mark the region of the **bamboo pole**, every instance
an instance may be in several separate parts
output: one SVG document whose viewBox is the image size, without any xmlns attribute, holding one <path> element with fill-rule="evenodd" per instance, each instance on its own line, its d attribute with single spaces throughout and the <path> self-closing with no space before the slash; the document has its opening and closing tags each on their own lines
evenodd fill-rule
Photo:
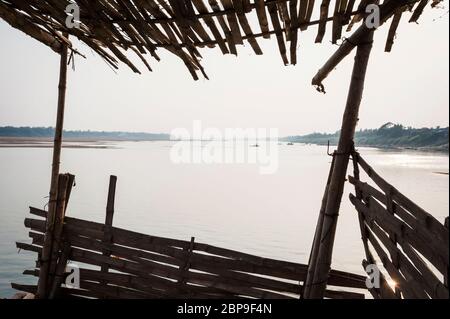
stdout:
<svg viewBox="0 0 450 319">
<path fill-rule="evenodd" d="M 117 177 L 113 175 L 110 176 L 109 184 L 107 201 L 105 223 L 104 232 L 102 240 L 104 244 L 110 245 L 112 241 L 112 228 L 114 212 L 115 196 Z M 109 273 L 109 266 L 106 264 L 101 264 L 101 272 L 105 273 Z M 103 249 L 102 254 L 109 257 L 111 256 L 111 249 Z M 98 282 L 102 285 L 107 285 L 107 281 L 103 281 Z M 107 298 L 107 296 L 105 295 L 102 297 Z"/>
<path fill-rule="evenodd" d="M 68 55 L 68 46 L 64 43 L 60 56 L 60 71 L 58 91 L 58 100 L 57 113 L 53 149 L 53 153 L 51 179 L 49 198 L 49 211 L 46 222 L 46 229 L 44 246 L 40 262 L 40 274 L 38 283 L 37 298 L 46 298 L 48 293 L 47 281 L 50 263 L 49 263 L 52 250 L 53 234 L 54 223 L 56 211 L 57 192 L 58 186 L 58 180 L 62 142 L 62 137 L 66 91 Z M 67 33 L 64 37 L 68 38 Z"/>
<path fill-rule="evenodd" d="M 56 271 L 58 260 L 59 252 L 62 247 L 63 235 L 62 236 L 63 230 L 64 218 L 67 202 L 66 196 L 68 191 L 69 174 L 60 174 L 58 181 L 58 192 L 56 209 L 54 221 L 53 232 L 52 251 L 50 255 L 50 263 L 47 286 L 50 288 L 52 287 Z"/>
<path fill-rule="evenodd" d="M 308 263 L 308 270 L 304 286 L 304 290 L 302 294 L 302 298 L 303 297 L 308 294 L 312 283 L 312 279 L 314 278 L 314 274 L 315 268 L 311 266 L 316 264 L 320 239 L 324 217 L 324 213 L 326 208 L 326 203 L 328 195 L 329 187 L 334 166 L 335 158 L 333 157 L 329 172 L 326 186 L 324 194 L 322 199 L 322 203 L 318 218 L 316 231 L 314 237 Z"/>
<path fill-rule="evenodd" d="M 332 253 L 333 249 L 337 220 L 345 182 L 350 154 L 353 149 L 353 142 L 355 130 L 358 119 L 359 108 L 361 103 L 365 77 L 373 39 L 373 31 L 368 33 L 366 37 L 362 38 L 358 46 L 353 69 L 352 77 L 342 124 L 339 142 L 337 150 L 334 154 L 335 160 L 330 183 L 327 192 L 327 197 L 324 215 L 323 223 L 321 232 L 320 240 L 315 243 L 318 247 L 317 263 L 309 265 L 314 271 L 314 276 L 311 283 L 311 287 L 306 291 L 307 293 L 303 298 L 323 298 L 331 268 Z"/>
<path fill-rule="evenodd" d="M 367 27 L 364 22 L 350 37 L 343 42 L 340 46 L 313 78 L 312 85 L 318 86 L 319 91 L 325 91 L 322 82 L 329 74 L 346 56 L 350 54 L 357 44 L 363 42 L 373 31 L 373 29 Z M 380 24 L 385 23 L 395 12 L 399 8 L 413 2 L 410 0 L 397 0 L 393 1 L 391 0 L 384 3 L 380 7 Z"/>
</svg>

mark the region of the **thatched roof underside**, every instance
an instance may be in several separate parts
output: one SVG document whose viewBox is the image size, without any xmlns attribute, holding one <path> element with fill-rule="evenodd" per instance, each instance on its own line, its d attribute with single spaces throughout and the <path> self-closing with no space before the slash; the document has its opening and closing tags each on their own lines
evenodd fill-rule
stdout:
<svg viewBox="0 0 450 319">
<path fill-rule="evenodd" d="M 179 57 L 187 67 L 194 79 L 198 79 L 198 71 L 207 77 L 200 63 L 201 55 L 198 48 L 215 48 L 223 54 L 238 54 L 237 46 L 247 42 L 258 56 L 263 53 L 258 43 L 260 39 L 275 38 L 284 64 L 296 64 L 300 32 L 305 31 L 312 25 L 318 25 L 317 43 L 322 42 L 325 34 L 327 25 L 331 24 L 331 41 L 336 44 L 352 26 L 361 23 L 367 4 L 380 2 L 373 0 L 335 0 L 334 4 L 329 0 L 316 1 L 312 0 L 63 0 L 0 0 L 0 17 L 10 24 L 50 47 L 58 53 L 65 43 L 74 51 L 67 35 L 76 37 L 91 48 L 113 67 L 117 69 L 119 61 L 127 64 L 134 72 L 140 72 L 127 56 L 125 51 L 131 51 L 139 57 L 147 68 L 151 70 L 148 54 L 159 62 L 158 49 L 165 49 Z M 384 15 L 382 22 L 392 20 L 391 26 L 386 46 L 386 51 L 390 50 L 401 15 L 406 11 L 412 11 L 410 21 L 415 23 L 427 5 L 435 6 L 441 0 L 384 0 L 381 7 L 395 8 Z M 80 28 L 70 28 L 66 26 L 67 17 L 66 8 L 70 3 L 76 3 L 80 9 Z M 316 20 L 312 19 L 315 14 L 319 16 Z"/>
</svg>

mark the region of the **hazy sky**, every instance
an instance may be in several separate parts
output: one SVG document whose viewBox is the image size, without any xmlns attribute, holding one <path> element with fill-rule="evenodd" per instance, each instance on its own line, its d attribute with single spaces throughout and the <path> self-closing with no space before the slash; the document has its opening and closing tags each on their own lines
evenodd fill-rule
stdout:
<svg viewBox="0 0 450 319">
<path fill-rule="evenodd" d="M 149 72 L 138 62 L 143 75 L 135 74 L 122 64 L 116 74 L 84 44 L 76 43 L 79 50 L 87 55 L 87 60 L 76 57 L 76 71 L 70 70 L 68 77 L 67 107 L 65 129 L 117 130 L 159 132 L 168 132 L 177 127 L 191 128 L 193 120 L 201 120 L 204 126 L 224 129 L 229 127 L 256 128 L 278 127 L 281 135 L 308 133 L 314 131 L 333 132 L 339 128 L 347 94 L 354 54 L 348 57 L 324 83 L 328 94 L 320 94 L 309 83 L 316 72 L 337 48 L 330 43 L 330 24 L 323 45 L 313 44 L 317 28 L 311 28 L 299 36 L 298 66 L 284 66 L 279 55 L 275 37 L 268 40 L 258 40 L 265 55 L 255 56 L 248 45 L 238 47 L 239 56 L 222 55 L 219 48 L 201 50 L 204 66 L 211 80 L 193 81 L 181 60 L 159 49 L 162 62 L 150 61 L 154 72 Z M 403 17 L 392 53 L 383 53 L 388 25 L 383 26 L 375 35 L 375 44 L 369 66 L 363 103 L 361 107 L 359 128 L 375 128 L 388 121 L 416 127 L 429 126 L 448 126 L 449 105 L 449 29 L 448 2 L 444 1 L 445 10 L 426 10 L 418 25 L 408 23 L 409 13 Z M 33 126 L 54 126 L 56 109 L 59 56 L 49 49 L 0 20 L 0 125 Z"/>
</svg>

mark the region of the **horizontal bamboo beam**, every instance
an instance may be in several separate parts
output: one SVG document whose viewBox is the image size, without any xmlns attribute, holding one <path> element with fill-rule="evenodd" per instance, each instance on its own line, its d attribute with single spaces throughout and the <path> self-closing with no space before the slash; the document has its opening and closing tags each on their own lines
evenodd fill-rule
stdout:
<svg viewBox="0 0 450 319">
<path fill-rule="evenodd" d="M 135 255 L 144 258 L 153 258 L 158 261 L 178 266 L 186 259 L 186 253 L 182 250 L 168 245 L 175 243 L 179 246 L 184 246 L 190 242 L 168 240 L 158 237 L 145 235 L 118 229 L 113 227 L 112 231 L 114 243 L 122 246 L 110 245 L 106 246 L 98 241 L 103 237 L 101 229 L 104 225 L 66 217 L 65 230 L 69 240 L 73 240 L 73 244 L 79 245 L 84 241 L 85 247 L 90 246 L 94 249 L 109 249 L 115 254 Z M 208 254 L 193 252 L 191 259 L 191 267 L 207 267 L 226 268 L 231 270 L 258 273 L 262 275 L 278 277 L 297 281 L 305 279 L 306 265 L 263 258 L 201 243 L 196 243 L 193 250 L 206 252 Z M 359 288 L 364 288 L 365 277 L 338 271 L 332 271 L 330 285 Z M 25 225 L 33 230 L 42 231 L 43 221 L 26 219 Z M 146 250 L 151 251 L 159 255 L 146 252 L 133 253 L 133 249 Z M 79 238 L 78 235 L 91 237 L 97 241 Z M 33 208 L 34 213 L 40 211 Z"/>
</svg>

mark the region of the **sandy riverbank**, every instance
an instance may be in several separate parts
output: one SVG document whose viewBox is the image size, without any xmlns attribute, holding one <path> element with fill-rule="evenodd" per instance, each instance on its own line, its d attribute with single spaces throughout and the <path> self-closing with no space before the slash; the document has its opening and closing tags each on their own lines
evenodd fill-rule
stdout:
<svg viewBox="0 0 450 319">
<path fill-rule="evenodd" d="M 49 138 L 33 137 L 0 137 L 0 148 L 24 148 L 28 147 L 31 148 L 53 148 L 53 139 Z M 115 148 L 114 141 L 110 141 L 94 139 L 75 139 L 65 138 L 61 147 L 66 148 L 100 148 L 104 149 L 109 148 Z"/>
</svg>

